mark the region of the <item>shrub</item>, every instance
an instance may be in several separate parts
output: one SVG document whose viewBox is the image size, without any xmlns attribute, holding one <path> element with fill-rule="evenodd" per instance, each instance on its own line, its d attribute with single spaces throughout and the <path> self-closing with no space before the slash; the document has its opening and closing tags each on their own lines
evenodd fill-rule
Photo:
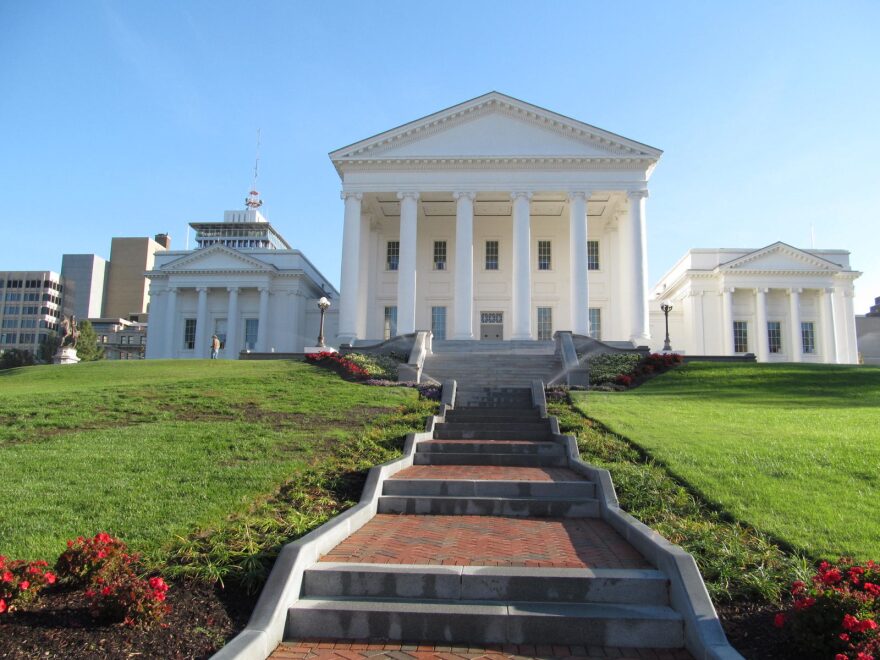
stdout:
<svg viewBox="0 0 880 660">
<path fill-rule="evenodd" d="M 392 380 L 396 380 L 398 376 L 398 367 L 401 362 L 397 355 L 385 355 L 353 353 L 347 353 L 344 357 L 363 369 L 368 374 L 369 378 Z"/>
<path fill-rule="evenodd" d="M 141 578 L 140 574 L 139 555 L 129 553 L 126 544 L 103 531 L 90 538 L 81 537 L 67 542 L 67 549 L 59 558 L 56 564 L 57 574 L 69 585 L 77 587 L 86 586 L 85 594 L 88 599 L 91 613 L 97 618 L 109 621 L 121 621 L 130 625 L 136 624 L 149 625 L 161 620 L 172 608 L 165 602 L 168 586 L 161 577 Z"/>
<path fill-rule="evenodd" d="M 0 357 L 0 370 L 8 369 L 26 366 L 31 366 L 35 364 L 35 360 L 33 355 L 29 350 L 12 349 L 4 351 Z"/>
<path fill-rule="evenodd" d="M 617 376 L 621 374 L 628 374 L 636 368 L 641 359 L 641 355 L 637 353 L 605 353 L 589 359 L 590 377 L 590 383 L 596 385 L 614 382 Z"/>
<path fill-rule="evenodd" d="M 776 614 L 774 625 L 789 629 L 794 647 L 801 654 L 797 657 L 834 658 L 838 660 L 872 660 L 880 654 L 880 564 L 870 561 L 863 565 L 855 564 L 851 559 L 841 559 L 835 564 L 822 562 L 809 582 L 796 581 L 791 586 L 792 606 L 788 612 Z"/>
<path fill-rule="evenodd" d="M 37 561 L 29 562 L 21 560 L 10 560 L 0 554 L 0 615 L 14 611 L 20 606 L 35 601 L 39 596 L 41 591 L 48 585 L 54 584 L 56 580 L 55 574 L 49 570 L 47 562 L 43 561 Z"/>
<path fill-rule="evenodd" d="M 341 374 L 357 380 L 363 380 L 369 378 L 369 373 L 363 368 L 351 360 L 346 356 L 342 356 L 338 353 L 326 351 L 326 352 L 315 353 L 306 355 L 306 360 L 311 363 L 332 368 L 336 370 Z"/>
</svg>

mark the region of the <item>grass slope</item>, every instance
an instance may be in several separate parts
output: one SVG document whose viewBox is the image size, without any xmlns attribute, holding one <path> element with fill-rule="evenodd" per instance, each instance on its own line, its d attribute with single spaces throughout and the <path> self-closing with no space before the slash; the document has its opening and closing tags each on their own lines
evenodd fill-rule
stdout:
<svg viewBox="0 0 880 660">
<path fill-rule="evenodd" d="M 816 558 L 848 555 L 861 559 L 880 558 L 880 396 L 880 368 L 815 365 L 737 365 L 694 363 L 679 368 L 627 393 L 572 393 L 579 410 L 640 446 L 707 499 L 718 504 L 734 517 L 782 540 Z"/>
<path fill-rule="evenodd" d="M 369 387 L 346 382 L 331 372 L 298 362 L 149 361 L 141 362 L 103 362 L 66 366 L 33 367 L 0 372 L 0 461 L 2 467 L 3 503 L 0 507 L 0 555 L 54 560 L 67 538 L 106 529 L 124 538 L 135 549 L 155 556 L 175 538 L 203 528 L 219 527 L 228 516 L 243 513 L 296 476 L 333 462 L 341 447 L 364 430 L 356 414 L 372 420 L 412 404 L 418 397 L 412 389 Z"/>
</svg>

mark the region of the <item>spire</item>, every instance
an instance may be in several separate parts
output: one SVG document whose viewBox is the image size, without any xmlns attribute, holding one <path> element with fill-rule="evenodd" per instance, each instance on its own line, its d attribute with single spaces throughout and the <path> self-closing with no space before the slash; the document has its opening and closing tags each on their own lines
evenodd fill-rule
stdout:
<svg viewBox="0 0 880 660">
<path fill-rule="evenodd" d="M 257 143 L 253 183 L 248 196 L 245 201 L 247 208 L 254 211 L 263 205 L 263 201 L 259 199 L 259 193 L 257 189 L 258 170 L 259 162 L 260 138 L 260 128 L 257 131 Z"/>
</svg>

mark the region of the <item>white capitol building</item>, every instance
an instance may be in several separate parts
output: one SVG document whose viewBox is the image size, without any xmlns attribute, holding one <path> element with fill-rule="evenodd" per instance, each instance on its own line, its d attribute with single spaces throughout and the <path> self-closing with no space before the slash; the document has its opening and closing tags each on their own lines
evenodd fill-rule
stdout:
<svg viewBox="0 0 880 660">
<path fill-rule="evenodd" d="M 760 249 L 690 250 L 652 290 L 648 283 L 646 216 L 650 176 L 663 153 L 658 149 L 504 95 L 493 92 L 330 153 L 341 180 L 344 215 L 340 295 L 306 258 L 273 233 L 275 241 L 224 242 L 221 228 L 196 251 L 163 253 L 151 274 L 151 310 L 147 357 L 205 357 L 210 334 L 222 329 L 225 357 L 236 358 L 240 350 L 293 352 L 313 344 L 317 331 L 317 299 L 325 294 L 333 302 L 326 332 L 331 343 L 370 344 L 419 330 L 431 330 L 436 340 L 550 340 L 556 331 L 565 330 L 609 342 L 661 347 L 665 337 L 660 302 L 671 303 L 670 326 L 674 349 L 698 356 L 755 353 L 760 361 L 857 362 L 852 292 L 857 272 L 850 270 L 848 251 L 802 250 L 777 242 Z M 266 223 L 254 210 L 248 220 Z"/>
</svg>

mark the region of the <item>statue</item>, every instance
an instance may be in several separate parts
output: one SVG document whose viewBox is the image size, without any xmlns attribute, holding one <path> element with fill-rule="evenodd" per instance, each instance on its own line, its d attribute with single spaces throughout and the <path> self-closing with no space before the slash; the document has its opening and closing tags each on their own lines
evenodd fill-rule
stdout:
<svg viewBox="0 0 880 660">
<path fill-rule="evenodd" d="M 76 317 L 72 315 L 69 317 L 64 316 L 60 326 L 60 347 L 62 348 L 66 347 L 75 348 L 79 336 L 79 332 L 77 329 Z"/>
<path fill-rule="evenodd" d="M 59 325 L 59 337 L 60 339 L 57 351 L 52 360 L 54 364 L 74 364 L 81 361 L 77 356 L 76 346 L 79 335 L 77 328 L 76 317 L 72 315 L 69 317 L 62 317 L 62 321 Z"/>
</svg>

